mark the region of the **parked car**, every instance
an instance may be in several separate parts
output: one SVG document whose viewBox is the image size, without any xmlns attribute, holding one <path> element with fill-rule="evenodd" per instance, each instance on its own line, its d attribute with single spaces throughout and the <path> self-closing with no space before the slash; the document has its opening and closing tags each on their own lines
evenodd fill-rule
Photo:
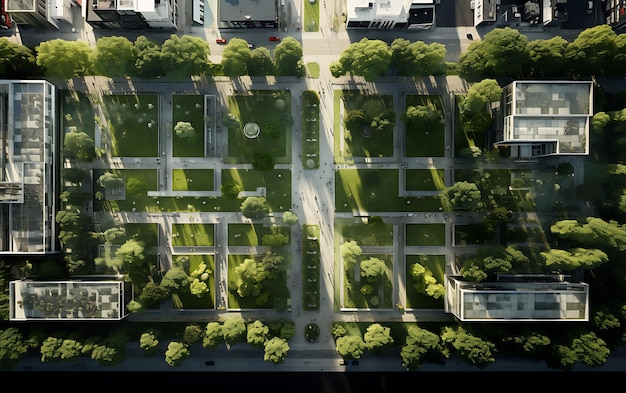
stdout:
<svg viewBox="0 0 626 393">
<path fill-rule="evenodd" d="M 248 42 L 248 47 L 249 49 L 253 49 L 255 48 L 255 44 L 249 43 Z"/>
<path fill-rule="evenodd" d="M 224 44 L 228 41 L 226 39 L 222 38 L 217 38 L 216 41 L 217 44 Z"/>
<path fill-rule="evenodd" d="M 592 1 L 587 1 L 587 14 L 591 14 L 593 11 L 594 2 Z"/>
<path fill-rule="evenodd" d="M 280 41 L 280 37 L 274 36 L 270 36 L 269 39 L 271 41 Z"/>
</svg>

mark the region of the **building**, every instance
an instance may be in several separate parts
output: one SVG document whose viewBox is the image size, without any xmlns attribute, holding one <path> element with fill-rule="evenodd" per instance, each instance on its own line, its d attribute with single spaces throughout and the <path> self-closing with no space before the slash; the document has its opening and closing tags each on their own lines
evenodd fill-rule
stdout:
<svg viewBox="0 0 626 393">
<path fill-rule="evenodd" d="M 8 30 L 13 28 L 14 26 L 14 21 L 13 19 L 7 11 L 6 13 L 6 5 L 5 7 L 6 0 L 0 0 L 0 29 L 4 30 Z"/>
<path fill-rule="evenodd" d="M 13 281 L 9 282 L 10 309 L 9 320 L 14 321 L 45 321 L 90 320 L 122 320 L 126 314 L 125 306 L 127 302 L 126 293 L 132 293 L 132 284 L 119 280 L 112 280 L 98 281 L 93 278 L 89 281 L 74 280 L 70 281 L 43 281 L 25 280 Z"/>
<path fill-rule="evenodd" d="M 56 155 L 58 137 L 57 124 L 57 88 L 49 82 L 41 80 L 0 80 L 0 138 L 2 145 L 0 164 L 2 168 L 0 177 L 0 254 L 20 255 L 47 254 L 57 253 L 57 237 L 55 219 L 56 213 L 58 165 Z"/>
<path fill-rule="evenodd" d="M 155 29 L 178 30 L 178 9 L 180 0 L 92 0 L 86 2 L 86 22 L 95 28 L 112 29 Z"/>
<path fill-rule="evenodd" d="M 556 155 L 588 155 L 590 122 L 593 115 L 593 83 L 589 81 L 515 81 L 504 88 L 500 109 L 502 129 L 497 132 L 495 146 L 505 146 L 510 148 L 510 157 L 533 158 Z"/>
<path fill-rule="evenodd" d="M 347 18 L 346 25 L 348 29 L 396 29 L 419 30 L 427 30 L 433 27 L 435 20 L 435 5 L 433 0 L 348 0 L 347 5 Z"/>
<path fill-rule="evenodd" d="M 70 25 L 73 23 L 72 8 L 80 4 L 73 0 L 53 0 L 47 1 L 25 0 L 5 0 L 6 12 L 9 13 L 17 24 L 31 27 L 39 29 L 59 29 L 65 23 Z"/>
<path fill-rule="evenodd" d="M 446 283 L 445 311 L 452 314 L 462 322 L 507 322 L 536 321 L 548 322 L 563 321 L 572 322 L 589 321 L 589 297 L 588 284 L 581 282 L 566 282 L 563 275 L 503 275 L 495 281 L 489 282 L 473 282 L 465 281 L 459 276 L 447 276 Z"/>
<path fill-rule="evenodd" d="M 226 29 L 235 29 L 258 28 L 275 29 L 279 29 L 279 8 L 277 0 L 240 1 L 218 0 L 218 27 Z M 281 0 L 281 8 L 285 1 Z"/>
<path fill-rule="evenodd" d="M 497 14 L 497 10 L 499 1 L 495 0 L 473 0 L 474 7 L 473 11 L 474 15 L 474 26 L 479 26 L 481 25 L 494 23 L 498 18 Z"/>
<path fill-rule="evenodd" d="M 606 0 L 603 2 L 604 6 L 604 10 L 605 20 L 606 24 L 610 25 L 617 34 L 620 34 L 626 31 L 626 0 Z"/>
</svg>

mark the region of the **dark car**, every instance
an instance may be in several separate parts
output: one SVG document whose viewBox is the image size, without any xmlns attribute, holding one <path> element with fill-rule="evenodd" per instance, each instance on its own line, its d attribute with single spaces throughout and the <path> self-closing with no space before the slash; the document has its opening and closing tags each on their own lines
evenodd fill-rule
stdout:
<svg viewBox="0 0 626 393">
<path fill-rule="evenodd" d="M 215 361 L 209 360 L 207 361 L 205 361 L 205 365 L 210 366 L 211 366 L 215 365 Z"/>
<path fill-rule="evenodd" d="M 359 365 L 359 361 L 357 360 L 353 360 L 352 359 L 351 364 L 357 366 L 355 365 Z"/>
<path fill-rule="evenodd" d="M 269 39 L 271 41 L 280 41 L 280 37 L 274 36 L 270 36 Z"/>
</svg>

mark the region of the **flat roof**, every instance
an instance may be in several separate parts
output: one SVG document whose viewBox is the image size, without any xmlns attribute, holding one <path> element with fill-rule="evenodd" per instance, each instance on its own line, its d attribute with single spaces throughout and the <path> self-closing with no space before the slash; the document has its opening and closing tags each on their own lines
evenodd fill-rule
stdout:
<svg viewBox="0 0 626 393">
<path fill-rule="evenodd" d="M 123 318 L 125 313 L 124 281 L 41 281 L 22 280 L 10 282 L 10 297 L 11 301 L 10 320 L 20 321 L 47 320 L 66 320 L 70 319 L 93 320 L 119 320 Z"/>
</svg>

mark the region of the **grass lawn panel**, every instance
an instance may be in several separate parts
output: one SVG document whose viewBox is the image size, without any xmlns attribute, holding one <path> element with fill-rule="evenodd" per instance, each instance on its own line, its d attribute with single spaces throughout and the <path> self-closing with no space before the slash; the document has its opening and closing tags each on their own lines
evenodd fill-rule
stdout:
<svg viewBox="0 0 626 393">
<path fill-rule="evenodd" d="M 265 279 L 261 284 L 261 293 L 269 291 L 270 295 L 268 302 L 262 305 L 256 304 L 256 297 L 252 295 L 242 298 L 237 291 L 237 283 L 239 276 L 234 269 L 242 263 L 246 258 L 255 258 L 255 256 L 247 254 L 228 254 L 228 309 L 272 309 L 274 304 L 274 299 L 289 299 L 289 292 L 286 283 L 286 272 L 276 272 L 276 279 Z"/>
<path fill-rule="evenodd" d="M 88 97 L 85 93 L 73 90 L 72 91 L 60 89 L 61 113 L 61 119 L 63 126 L 63 130 L 67 131 L 69 126 L 75 126 L 79 132 L 84 132 L 92 138 L 98 147 L 98 141 L 95 141 L 95 118 L 94 109 Z"/>
<path fill-rule="evenodd" d="M 175 191 L 214 191 L 214 169 L 172 169 L 172 189 Z"/>
<path fill-rule="evenodd" d="M 444 169 L 406 169 L 405 182 L 406 191 L 437 191 L 445 189 Z"/>
<path fill-rule="evenodd" d="M 209 272 L 209 276 L 205 282 L 208 287 L 208 292 L 204 293 L 202 297 L 199 297 L 187 291 L 179 294 L 179 297 L 185 309 L 215 309 L 215 297 L 216 293 L 215 288 L 215 261 L 213 255 L 205 255 L 191 254 L 189 255 L 182 255 L 189 258 L 189 269 L 188 274 L 197 269 L 200 263 L 204 262 L 207 267 L 206 271 Z M 176 255 L 176 257 L 181 256 L 181 255 Z"/>
<path fill-rule="evenodd" d="M 405 229 L 406 246 L 445 246 L 445 224 L 408 224 L 407 222 Z"/>
<path fill-rule="evenodd" d="M 374 284 L 370 283 L 374 288 L 374 292 L 369 295 L 363 295 L 360 290 L 361 286 L 367 283 L 362 276 L 358 282 L 355 279 L 356 271 L 345 271 L 344 278 L 346 285 L 344 285 L 344 307 L 351 308 L 372 309 L 393 308 L 392 289 L 391 279 L 393 272 L 393 255 L 381 254 L 361 254 L 360 260 L 363 261 L 373 258 L 383 259 L 388 270 L 379 281 Z M 373 304 L 371 300 L 373 296 L 377 296 L 379 300 L 379 304 Z"/>
<path fill-rule="evenodd" d="M 440 196 L 402 197 L 398 196 L 399 184 L 399 174 L 397 169 L 338 169 L 335 175 L 335 204 L 337 212 L 351 212 L 358 215 L 367 212 L 434 212 L 443 210 L 443 204 Z"/>
<path fill-rule="evenodd" d="M 354 240 L 361 246 L 393 246 L 393 224 L 372 225 L 360 223 L 351 223 L 342 225 L 341 224 L 340 232 L 344 239 L 344 242 Z M 337 223 L 342 222 L 338 220 Z"/>
<path fill-rule="evenodd" d="M 320 101 L 317 92 L 311 90 L 302 92 L 302 103 L 303 107 L 302 112 L 302 162 L 303 168 L 310 169 L 319 168 L 320 144 L 320 130 L 319 117 L 320 113 L 319 106 Z M 308 165 L 310 161 L 314 165 Z"/>
<path fill-rule="evenodd" d="M 319 32 L 319 1 L 310 2 L 312 1 L 304 1 L 304 25 L 303 27 L 305 32 Z"/>
<path fill-rule="evenodd" d="M 173 95 L 172 98 L 173 115 L 172 120 L 173 157 L 203 157 L 205 144 L 204 125 L 204 95 Z M 196 138 L 192 141 L 185 140 L 184 138 L 177 137 L 173 129 L 179 121 L 190 122 L 196 133 Z"/>
<path fill-rule="evenodd" d="M 126 233 L 128 239 L 133 239 L 140 240 L 144 242 L 144 253 L 148 254 L 149 248 L 158 246 L 159 232 L 159 224 L 155 223 L 125 223 L 124 226 Z"/>
<path fill-rule="evenodd" d="M 125 179 L 126 191 L 126 199 L 117 201 L 121 211 L 131 211 L 135 208 L 139 211 L 144 211 L 148 210 L 147 206 L 153 202 L 153 199 L 147 196 L 147 191 L 156 190 L 158 189 L 157 171 L 153 169 L 124 169 L 112 171 L 117 175 Z"/>
<path fill-rule="evenodd" d="M 159 131 L 158 95 L 154 94 L 128 95 L 117 95 L 103 95 L 103 107 L 111 138 L 111 151 L 113 156 L 120 157 L 154 157 L 159 156 L 158 145 Z"/>
<path fill-rule="evenodd" d="M 253 169 L 224 169 L 222 172 L 222 184 L 232 181 L 242 186 L 244 191 L 254 191 L 259 187 L 266 187 L 266 199 L 270 207 L 273 212 L 279 212 L 289 210 L 291 206 L 291 171 L 288 169 L 275 169 L 267 171 L 261 171 Z M 240 200 L 237 209 L 231 211 L 239 211 L 239 207 L 244 200 Z"/>
<path fill-rule="evenodd" d="M 418 263 L 431 271 L 432 276 L 436 279 L 438 284 L 444 284 L 445 262 L 445 255 L 406 255 L 406 266 L 407 270 L 406 275 L 406 309 L 440 309 L 444 307 L 443 297 L 436 299 L 415 288 L 416 283 L 411 273 L 412 268 L 414 264 Z"/>
<path fill-rule="evenodd" d="M 440 124 L 433 124 L 432 128 L 426 129 L 416 129 L 406 130 L 405 135 L 405 153 L 407 157 L 443 157 L 445 154 L 445 122 Z M 441 96 L 415 95 L 406 95 L 406 107 L 432 104 L 440 111 L 443 117 L 445 117 L 445 113 Z"/>
<path fill-rule="evenodd" d="M 172 234 L 172 246 L 214 246 L 214 224 L 174 223 L 171 228 Z"/>
<path fill-rule="evenodd" d="M 228 246 L 261 246 L 262 242 L 263 236 L 271 234 L 271 227 L 260 223 L 251 224 L 241 223 L 237 223 L 233 224 L 228 224 Z M 288 226 L 278 226 L 283 228 L 283 232 L 289 237 L 290 231 Z"/>
<path fill-rule="evenodd" d="M 348 157 L 389 157 L 393 156 L 393 130 L 386 130 L 382 132 L 373 130 L 371 135 L 367 136 L 361 131 L 348 130 L 342 123 L 343 135 L 343 146 L 342 155 Z M 343 92 L 344 119 L 351 110 L 362 109 L 358 102 L 364 97 L 360 92 L 348 90 Z M 379 101 L 383 109 L 393 110 L 393 96 L 389 95 L 368 95 L 366 99 L 375 99 Z M 398 120 L 398 114 L 396 114 L 396 123 Z"/>
<path fill-rule="evenodd" d="M 291 134 L 291 126 L 293 122 L 291 111 L 291 100 L 289 91 L 271 90 L 273 91 L 254 91 L 249 95 L 235 95 L 228 98 L 229 111 L 239 119 L 240 127 L 236 129 L 228 129 L 228 156 L 247 163 L 251 163 L 255 153 L 267 153 L 274 157 L 285 157 L 291 150 L 287 148 L 287 133 Z M 261 130 L 258 138 L 250 139 L 243 134 L 243 126 L 249 122 L 257 123 Z M 281 108 L 277 106 L 277 100 L 281 100 L 285 105 Z"/>
</svg>

